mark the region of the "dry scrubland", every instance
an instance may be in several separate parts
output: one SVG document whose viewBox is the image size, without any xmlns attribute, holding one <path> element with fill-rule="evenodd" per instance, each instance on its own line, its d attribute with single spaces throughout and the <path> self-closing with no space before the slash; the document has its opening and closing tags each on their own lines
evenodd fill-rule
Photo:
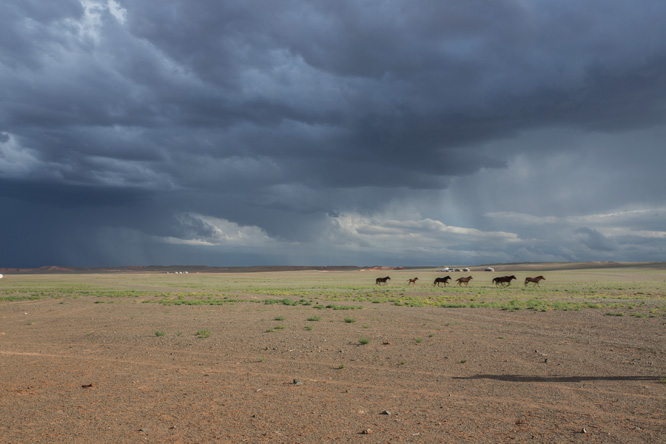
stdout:
<svg viewBox="0 0 666 444">
<path fill-rule="evenodd" d="M 432 288 L 435 270 L 375 272 L 291 272 L 228 274 L 152 274 L 10 275 L 0 281 L 0 443 L 271 442 L 444 442 L 649 443 L 666 442 L 666 270 L 635 268 L 452 273 L 453 278 L 470 274 L 474 277 L 469 287 Z M 519 277 L 509 288 L 494 288 L 491 278 L 512 273 Z M 523 288 L 524 276 L 545 275 L 541 288 Z M 388 287 L 374 286 L 375 277 L 391 275 Z M 408 278 L 419 277 L 416 286 L 407 286 Z"/>
</svg>

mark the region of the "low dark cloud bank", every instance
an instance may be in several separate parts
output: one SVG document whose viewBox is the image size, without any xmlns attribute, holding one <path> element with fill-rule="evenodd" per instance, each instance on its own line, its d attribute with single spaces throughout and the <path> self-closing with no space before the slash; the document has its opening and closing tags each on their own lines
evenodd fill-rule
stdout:
<svg viewBox="0 0 666 444">
<path fill-rule="evenodd" d="M 55 2 L 8 0 L 0 13 L 0 203 L 3 209 L 0 228 L 4 236 L 0 266 L 87 265 L 198 263 L 212 265 L 281 264 L 429 264 L 564 260 L 663 260 L 666 250 L 666 199 L 664 195 L 666 84 L 666 4 L 660 1 L 450 1 L 446 2 L 262 1 L 257 2 L 66 0 Z"/>
</svg>

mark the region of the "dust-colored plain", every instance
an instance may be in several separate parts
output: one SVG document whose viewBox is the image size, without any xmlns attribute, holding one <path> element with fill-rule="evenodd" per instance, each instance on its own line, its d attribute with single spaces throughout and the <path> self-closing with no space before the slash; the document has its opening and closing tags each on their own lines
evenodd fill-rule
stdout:
<svg viewBox="0 0 666 444">
<path fill-rule="evenodd" d="M 412 443 L 666 443 L 666 269 L 647 265 L 609 268 L 600 265 L 586 268 L 505 266 L 501 270 L 442 273 L 433 269 L 387 271 L 212 273 L 131 273 L 7 275 L 0 282 L 0 443 L 318 443 L 323 442 Z M 494 276 L 516 275 L 508 288 L 492 285 Z M 447 287 L 433 287 L 434 278 L 450 274 L 453 279 Z M 524 287 L 525 276 L 545 276 L 539 286 Z M 456 278 L 472 275 L 469 287 L 455 285 Z M 391 276 L 386 286 L 375 285 L 376 277 Z M 418 276 L 415 286 L 407 282 Z"/>
</svg>

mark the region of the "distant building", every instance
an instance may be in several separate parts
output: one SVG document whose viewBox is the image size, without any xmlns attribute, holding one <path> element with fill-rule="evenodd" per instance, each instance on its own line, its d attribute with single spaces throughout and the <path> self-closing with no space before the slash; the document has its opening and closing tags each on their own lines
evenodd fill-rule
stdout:
<svg viewBox="0 0 666 444">
<path fill-rule="evenodd" d="M 484 271 L 490 272 L 494 272 L 495 271 L 494 268 L 490 267 L 486 267 Z"/>
</svg>

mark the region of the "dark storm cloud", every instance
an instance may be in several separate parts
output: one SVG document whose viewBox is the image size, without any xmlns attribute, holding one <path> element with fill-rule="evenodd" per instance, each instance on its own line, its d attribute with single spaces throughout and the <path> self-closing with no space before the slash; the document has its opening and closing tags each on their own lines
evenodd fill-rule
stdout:
<svg viewBox="0 0 666 444">
<path fill-rule="evenodd" d="M 533 143 L 526 135 L 552 130 L 613 134 L 648 130 L 664 123 L 666 98 L 666 5 L 656 1 L 533 2 L 464 0 L 444 2 L 268 1 L 244 2 L 195 1 L 64 1 L 55 3 L 14 0 L 4 6 L 0 19 L 0 126 L 0 194 L 17 209 L 16 218 L 29 218 L 45 232 L 78 236 L 71 226 L 85 222 L 89 239 L 113 236 L 155 252 L 155 238 L 237 243 L 251 235 L 287 242 L 311 242 L 325 234 L 346 239 L 353 245 L 374 245 L 355 231 L 357 223 L 375 228 L 374 222 L 326 216 L 406 211 L 402 202 L 431 202 L 425 207 L 408 207 L 426 217 L 440 193 L 466 178 L 478 177 L 479 196 L 465 190 L 466 200 L 484 208 L 458 217 L 470 227 L 498 229 L 481 221 L 483 213 L 501 211 L 514 202 L 501 198 L 488 204 L 482 195 L 484 187 L 498 187 L 482 180 L 488 171 L 515 171 L 517 158 L 576 151 L 576 144 Z M 628 202 L 651 176 L 620 162 L 633 186 L 612 191 Z M 584 146 L 610 170 L 625 146 Z M 592 227 L 577 227 L 576 236 L 593 250 L 606 251 L 603 234 Z M 108 243 L 80 243 L 80 257 L 102 263 Z M 650 160 L 656 145 L 647 143 L 633 154 Z M 564 213 L 576 196 L 562 195 L 560 207 Z M 63 208 L 77 208 L 77 222 L 70 220 Z M 57 216 L 45 220 L 37 215 L 47 207 Z M 549 190 L 550 183 L 519 191 Z M 449 230 L 425 223 L 422 230 Z M 461 231 L 472 239 L 482 238 L 475 231 Z M 453 245 L 472 245 L 474 241 L 462 239 Z M 178 263 L 176 246 L 168 249 Z M 149 261 L 152 253 L 135 253 Z M 114 245 L 114 259 L 123 249 Z M 584 183 L 584 174 L 571 180 Z M 19 240 L 10 251 L 19 252 Z"/>
</svg>

